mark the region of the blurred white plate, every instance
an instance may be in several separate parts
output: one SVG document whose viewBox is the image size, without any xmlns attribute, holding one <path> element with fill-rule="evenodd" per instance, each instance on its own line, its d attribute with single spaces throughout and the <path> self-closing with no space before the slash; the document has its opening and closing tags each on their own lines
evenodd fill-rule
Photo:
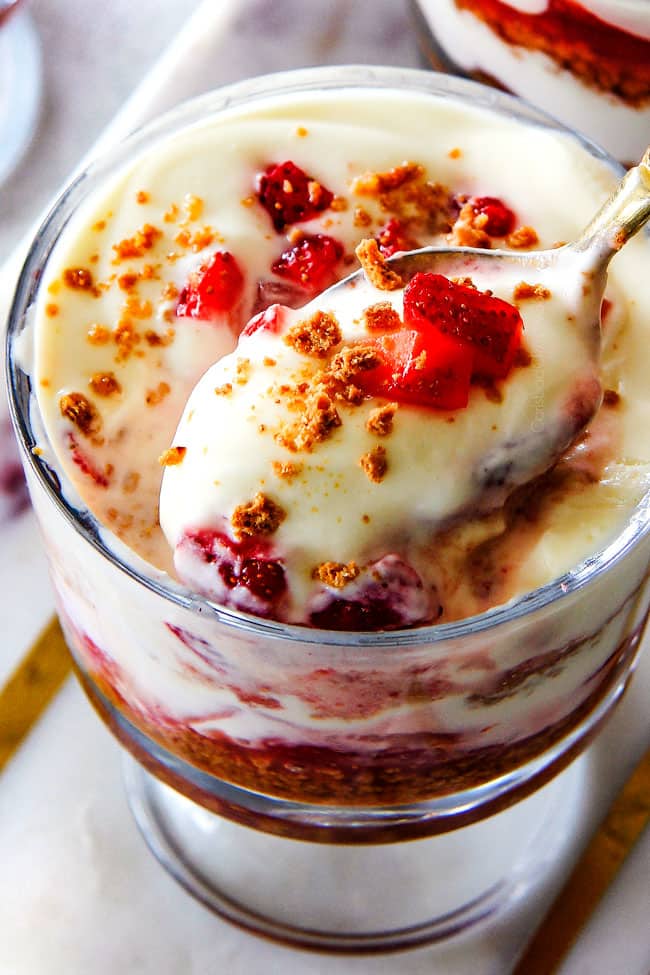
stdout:
<svg viewBox="0 0 650 975">
<path fill-rule="evenodd" d="M 10 16 L 0 28 L 0 185 L 5 180 L 18 163 L 29 144 L 37 123 L 41 91 L 41 54 L 37 35 L 27 11 L 19 10 Z"/>
</svg>

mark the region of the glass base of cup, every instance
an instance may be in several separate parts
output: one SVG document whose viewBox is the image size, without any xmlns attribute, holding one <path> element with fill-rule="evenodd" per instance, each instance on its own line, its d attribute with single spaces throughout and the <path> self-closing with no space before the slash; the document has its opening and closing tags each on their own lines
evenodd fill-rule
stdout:
<svg viewBox="0 0 650 975">
<path fill-rule="evenodd" d="M 206 810 L 155 778 L 127 754 L 124 769 L 128 803 L 145 841 L 160 863 L 191 895 L 216 914 L 252 932 L 286 944 L 322 951 L 353 954 L 401 950 L 444 940 L 463 932 L 518 902 L 542 886 L 579 827 L 581 798 L 585 791 L 586 760 L 582 758 L 538 792 L 498 814 L 473 825 L 427 839 L 366 846 L 313 843 L 263 833 L 228 820 Z"/>
</svg>

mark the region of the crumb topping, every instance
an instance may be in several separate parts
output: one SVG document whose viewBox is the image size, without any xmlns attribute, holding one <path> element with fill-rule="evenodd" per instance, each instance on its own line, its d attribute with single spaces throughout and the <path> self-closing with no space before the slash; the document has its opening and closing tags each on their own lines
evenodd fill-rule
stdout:
<svg viewBox="0 0 650 975">
<path fill-rule="evenodd" d="M 284 462 L 274 461 L 272 464 L 272 468 L 274 473 L 278 478 L 286 480 L 290 482 L 302 472 L 304 466 L 300 463 L 296 463 L 289 461 Z"/>
<path fill-rule="evenodd" d="M 329 369 L 329 374 L 333 379 L 342 383 L 347 383 L 360 372 L 371 370 L 382 364 L 383 359 L 377 350 L 368 346 L 359 345 L 355 346 L 346 346 L 332 358 Z"/>
<path fill-rule="evenodd" d="M 356 254 L 369 282 L 380 290 L 397 290 L 404 286 L 403 280 L 399 274 L 392 270 L 380 251 L 377 241 L 372 238 L 362 240 L 355 250 Z"/>
<path fill-rule="evenodd" d="M 214 388 L 215 395 L 223 396 L 227 396 L 232 394 L 233 388 L 232 383 L 228 382 Z"/>
<path fill-rule="evenodd" d="M 513 297 L 515 301 L 530 300 L 548 300 L 551 296 L 550 290 L 539 284 L 532 285 L 526 282 L 522 281 L 515 286 L 513 293 Z"/>
<path fill-rule="evenodd" d="M 488 223 L 488 216 L 484 213 L 476 211 L 470 202 L 465 202 L 462 207 L 448 237 L 449 242 L 455 246 L 491 249 L 491 239 L 485 228 Z"/>
<path fill-rule="evenodd" d="M 134 349 L 141 342 L 141 336 L 132 323 L 127 320 L 122 320 L 113 332 L 113 339 L 118 348 L 117 361 L 122 362 L 129 358 Z"/>
<path fill-rule="evenodd" d="M 447 186 L 427 180 L 424 168 L 419 163 L 405 162 L 384 173 L 369 172 L 352 181 L 352 192 L 358 195 L 375 198 L 378 202 L 381 210 L 394 215 L 404 224 L 419 228 L 431 233 L 450 230 L 450 194 Z"/>
<path fill-rule="evenodd" d="M 364 195 L 377 197 L 400 188 L 406 184 L 422 177 L 425 169 L 419 164 L 406 161 L 386 172 L 368 172 L 354 179 L 352 183 L 352 191 L 358 195 Z"/>
<path fill-rule="evenodd" d="M 87 332 L 87 340 L 92 345 L 104 345 L 109 343 L 111 339 L 111 333 L 108 328 L 100 324 L 94 323 L 89 328 Z"/>
<path fill-rule="evenodd" d="M 90 291 L 94 291 L 94 281 L 92 273 L 89 269 L 81 267 L 64 269 L 63 276 L 63 281 L 66 286 L 74 290 Z"/>
<path fill-rule="evenodd" d="M 175 331 L 170 328 L 162 335 L 153 330 L 147 330 L 144 334 L 144 338 L 147 344 L 152 347 L 167 346 L 171 344 L 175 337 Z"/>
<path fill-rule="evenodd" d="M 366 422 L 366 429 L 372 434 L 382 437 L 388 436 L 392 432 L 394 417 L 398 407 L 398 403 L 389 403 L 376 408 L 371 411 Z"/>
<path fill-rule="evenodd" d="M 249 381 L 251 370 L 251 363 L 249 358 L 238 358 L 236 365 L 236 381 L 238 385 L 244 385 Z"/>
<path fill-rule="evenodd" d="M 363 313 L 365 327 L 370 331 L 392 331 L 401 328 L 402 321 L 398 313 L 389 302 L 378 302 L 366 308 Z"/>
<path fill-rule="evenodd" d="M 283 508 L 263 493 L 258 492 L 252 501 L 240 505 L 236 507 L 231 517 L 231 522 L 235 535 L 239 539 L 256 536 L 273 534 L 287 515 Z"/>
<path fill-rule="evenodd" d="M 506 239 L 506 246 L 512 249 L 525 249 L 534 246 L 539 243 L 539 239 L 535 230 L 530 226 L 522 226 L 511 233 Z"/>
<path fill-rule="evenodd" d="M 324 392 L 317 390 L 306 398 L 304 408 L 298 420 L 290 424 L 284 424 L 275 435 L 276 442 L 292 452 L 298 452 L 302 450 L 309 452 L 313 449 L 315 445 L 329 438 L 335 429 L 341 426 L 341 418 L 329 395 Z"/>
<path fill-rule="evenodd" d="M 381 482 L 385 476 L 388 466 L 385 447 L 378 445 L 360 458 L 360 465 L 368 478 L 375 483 Z"/>
<path fill-rule="evenodd" d="M 95 436 L 100 431 L 102 424 L 101 416 L 94 405 L 83 393 L 74 392 L 62 396 L 59 401 L 60 414 L 70 421 L 84 436 L 89 437 Z"/>
<path fill-rule="evenodd" d="M 141 257 L 153 248 L 157 240 L 162 236 L 162 232 L 157 228 L 150 224 L 145 224 L 142 228 L 135 233 L 133 237 L 124 239 L 117 244 L 112 246 L 116 256 L 113 263 L 117 264 L 126 259 Z"/>
<path fill-rule="evenodd" d="M 172 466 L 176 466 L 182 463 L 187 451 L 187 448 L 183 446 L 173 446 L 164 451 L 159 457 L 158 461 L 160 465 L 165 467 Z"/>
<path fill-rule="evenodd" d="M 148 203 L 150 199 L 150 196 L 148 192 L 141 190 L 136 193 L 136 202 L 142 205 Z"/>
<path fill-rule="evenodd" d="M 122 389 L 121 385 L 113 372 L 98 372 L 93 375 L 89 381 L 89 385 L 93 392 L 102 397 L 109 397 L 120 393 Z"/>
<path fill-rule="evenodd" d="M 334 588 L 343 588 L 348 584 L 356 579 L 360 573 L 361 569 L 356 562 L 352 561 L 345 563 L 326 561 L 315 567 L 312 572 L 312 578 L 316 579 L 328 586 Z"/>
<path fill-rule="evenodd" d="M 325 358 L 331 350 L 342 341 L 342 335 L 338 321 L 334 315 L 318 310 L 309 319 L 299 322 L 291 328 L 285 337 L 285 342 L 301 354 L 318 358 Z"/>
<path fill-rule="evenodd" d="M 153 389 L 147 390 L 145 397 L 145 402 L 147 406 L 155 406 L 162 402 L 172 389 L 167 382 L 162 381 Z"/>
</svg>

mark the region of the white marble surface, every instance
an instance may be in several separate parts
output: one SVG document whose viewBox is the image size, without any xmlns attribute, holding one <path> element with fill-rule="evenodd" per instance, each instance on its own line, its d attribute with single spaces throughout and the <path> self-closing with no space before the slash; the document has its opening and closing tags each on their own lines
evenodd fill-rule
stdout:
<svg viewBox="0 0 650 975">
<path fill-rule="evenodd" d="M 71 682 L 65 687 L 2 776 L 0 788 L 0 975 L 111 975 L 115 972 L 202 975 L 228 968 L 233 974 L 286 972 L 295 975 L 404 972 L 408 975 L 506 975 L 587 837 L 650 740 L 650 654 L 646 653 L 629 694 L 586 760 L 589 811 L 582 828 L 567 838 L 566 852 L 541 889 L 511 913 L 474 934 L 442 948 L 428 948 L 389 958 L 333 959 L 272 946 L 227 926 L 186 897 L 151 860 L 130 819 L 121 789 L 119 751 Z M 81 0 L 33 0 L 31 8 L 43 40 L 46 92 L 41 129 L 24 163 L 0 192 L 0 255 L 17 248 L 0 281 L 0 316 L 2 320 L 19 260 L 19 240 L 115 113 L 117 117 L 102 139 L 104 145 L 176 101 L 219 83 L 256 73 L 307 64 L 353 61 L 416 65 L 419 60 L 409 25 L 406 2 L 375 1 L 370 22 L 367 4 L 342 0 L 205 0 L 146 0 L 88 4 Z M 0 619 L 4 633 L 0 657 L 0 686 L 50 613 L 51 603 L 44 561 L 30 513 L 0 524 Z M 649 964 L 645 912 L 631 909 L 647 902 L 648 841 L 625 869 L 628 882 L 610 896 L 562 970 L 563 975 L 647 975 Z M 124 108 L 125 100 L 142 77 L 146 80 Z M 171 50 L 155 65 L 156 55 L 171 43 Z M 622 904 L 627 924 L 617 917 Z"/>
</svg>

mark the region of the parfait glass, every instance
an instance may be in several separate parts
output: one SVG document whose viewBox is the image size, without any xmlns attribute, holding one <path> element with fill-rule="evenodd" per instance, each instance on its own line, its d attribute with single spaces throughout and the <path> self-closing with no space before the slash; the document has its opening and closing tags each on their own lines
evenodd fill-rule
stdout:
<svg viewBox="0 0 650 975">
<path fill-rule="evenodd" d="M 140 150 L 213 113 L 260 99 L 316 91 L 399 89 L 454 100 L 565 134 L 560 125 L 525 103 L 470 82 L 422 71 L 354 67 L 305 70 L 246 81 L 195 99 L 143 130 L 83 173 L 64 193 L 37 234 L 19 282 L 8 329 L 8 373 L 13 417 L 52 575 L 59 614 L 79 678 L 93 706 L 127 751 L 126 782 L 131 808 L 148 844 L 171 873 L 206 906 L 250 929 L 300 946 L 351 952 L 400 948 L 447 937 L 502 907 L 533 882 L 540 865 L 552 855 L 579 787 L 553 782 L 592 738 L 628 681 L 648 610 L 648 499 L 642 501 L 612 543 L 560 578 L 487 613 L 460 622 L 387 632 L 346 633 L 283 625 L 215 605 L 142 562 L 87 510 L 55 461 L 33 393 L 29 356 L 30 313 L 49 254 L 67 223 L 95 188 Z M 586 153 L 617 169 L 604 152 L 572 135 Z"/>
</svg>

